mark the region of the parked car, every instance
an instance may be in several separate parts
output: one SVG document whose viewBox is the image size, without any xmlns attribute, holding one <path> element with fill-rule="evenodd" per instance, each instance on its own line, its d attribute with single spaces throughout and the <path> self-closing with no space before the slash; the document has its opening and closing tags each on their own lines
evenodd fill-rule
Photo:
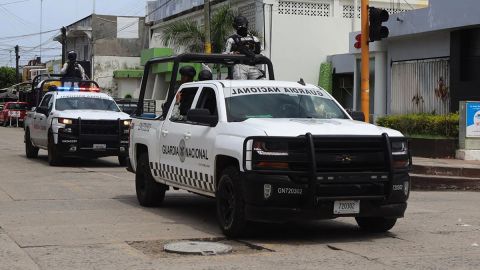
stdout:
<svg viewBox="0 0 480 270">
<path fill-rule="evenodd" d="M 6 102 L 0 112 L 0 123 L 4 126 L 10 125 L 10 123 L 13 125 L 17 124 L 17 119 L 19 125 L 23 125 L 24 120 L 26 115 L 26 111 L 28 110 L 28 104 L 25 102 Z"/>
</svg>

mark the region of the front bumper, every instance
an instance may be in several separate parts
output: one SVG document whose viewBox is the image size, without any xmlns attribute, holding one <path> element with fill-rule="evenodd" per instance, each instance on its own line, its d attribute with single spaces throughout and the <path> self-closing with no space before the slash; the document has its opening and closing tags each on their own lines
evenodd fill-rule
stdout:
<svg viewBox="0 0 480 270">
<path fill-rule="evenodd" d="M 306 209 L 278 207 L 261 207 L 253 205 L 246 205 L 246 216 L 248 220 L 259 222 L 280 222 L 304 220 L 333 219 L 339 217 L 347 217 L 350 215 L 333 215 L 333 202 L 324 203 L 315 209 Z M 360 215 L 351 215 L 349 216 L 368 217 L 374 217 L 397 218 L 403 217 L 407 207 L 407 203 L 379 204 L 367 201 L 362 201 L 360 205 Z"/>
<path fill-rule="evenodd" d="M 61 133 L 58 133 L 57 147 L 57 151 L 61 152 L 63 155 L 70 156 L 102 157 L 111 156 L 128 156 L 128 146 L 129 148 L 128 138 L 120 138 L 117 136 L 93 135 L 73 135 Z M 101 148 L 97 146 L 106 146 Z"/>
<path fill-rule="evenodd" d="M 298 184 L 290 180 L 289 176 L 248 173 L 244 175 L 243 185 L 247 219 L 254 221 L 285 221 L 303 219 L 329 219 L 348 216 L 363 217 L 385 217 L 398 218 L 403 217 L 407 204 L 409 190 L 410 180 L 408 173 L 394 174 L 391 181 L 387 181 L 382 184 L 373 182 L 362 182 L 340 183 L 317 181 L 312 191 L 307 184 Z M 360 201 L 360 210 L 358 214 L 350 214 L 342 215 L 334 214 L 334 201 L 355 200 Z"/>
</svg>

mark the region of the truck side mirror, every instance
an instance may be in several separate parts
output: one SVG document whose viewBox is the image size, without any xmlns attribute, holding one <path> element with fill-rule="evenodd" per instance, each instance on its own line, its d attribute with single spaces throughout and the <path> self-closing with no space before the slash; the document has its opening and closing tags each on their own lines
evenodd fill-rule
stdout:
<svg viewBox="0 0 480 270">
<path fill-rule="evenodd" d="M 363 112 L 357 111 L 353 111 L 349 112 L 350 115 L 353 119 L 354 120 L 358 121 L 365 122 L 365 116 Z"/>
<path fill-rule="evenodd" d="M 187 116 L 187 121 L 202 124 L 208 125 L 212 127 L 216 126 L 218 122 L 218 116 L 216 115 L 211 115 L 209 110 L 207 109 L 192 109 L 188 111 Z"/>
</svg>

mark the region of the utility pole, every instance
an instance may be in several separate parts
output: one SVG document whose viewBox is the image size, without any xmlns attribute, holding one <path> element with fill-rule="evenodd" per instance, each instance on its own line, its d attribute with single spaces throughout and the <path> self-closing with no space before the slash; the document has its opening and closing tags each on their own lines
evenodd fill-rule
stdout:
<svg viewBox="0 0 480 270">
<path fill-rule="evenodd" d="M 204 3 L 204 7 L 205 35 L 205 53 L 210 54 L 212 53 L 211 34 L 210 27 L 210 0 L 205 0 Z"/>
<path fill-rule="evenodd" d="M 93 0 L 93 10 L 92 14 L 95 14 L 96 10 L 96 0 Z"/>
<path fill-rule="evenodd" d="M 369 80 L 370 74 L 370 66 L 369 37 L 369 0 L 361 0 L 361 110 L 365 116 L 365 122 L 369 123 L 370 110 L 370 89 L 369 91 L 370 84 Z"/>
<path fill-rule="evenodd" d="M 62 27 L 61 29 L 61 33 L 62 37 L 61 36 L 62 48 L 62 66 L 63 66 L 66 60 L 66 50 L 67 44 L 66 27 Z"/>
<path fill-rule="evenodd" d="M 19 58 L 20 60 L 19 51 L 19 47 L 17 44 L 14 48 L 15 50 L 16 72 L 16 77 L 17 91 L 18 93 L 19 88 L 18 84 L 20 83 L 19 74 Z"/>
<path fill-rule="evenodd" d="M 42 36 L 43 20 L 43 0 L 40 0 L 41 4 L 40 9 L 40 40 L 39 50 L 41 51 L 39 53 L 40 57 L 40 62 L 41 64 L 42 52 Z"/>
</svg>

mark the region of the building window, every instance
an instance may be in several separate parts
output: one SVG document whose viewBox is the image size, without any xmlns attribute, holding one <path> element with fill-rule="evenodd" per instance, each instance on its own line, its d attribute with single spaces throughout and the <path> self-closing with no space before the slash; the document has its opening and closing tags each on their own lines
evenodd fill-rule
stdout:
<svg viewBox="0 0 480 270">
<path fill-rule="evenodd" d="M 88 45 L 84 45 L 83 58 L 84 61 L 88 61 L 89 59 L 89 47 Z"/>
<path fill-rule="evenodd" d="M 278 12 L 283 15 L 295 15 L 304 16 L 327 17 L 331 17 L 331 3 L 315 3 L 305 2 L 283 1 L 279 1 Z"/>
<path fill-rule="evenodd" d="M 352 5 L 343 5 L 343 18 L 353 19 L 354 17 L 354 6 Z"/>
</svg>

